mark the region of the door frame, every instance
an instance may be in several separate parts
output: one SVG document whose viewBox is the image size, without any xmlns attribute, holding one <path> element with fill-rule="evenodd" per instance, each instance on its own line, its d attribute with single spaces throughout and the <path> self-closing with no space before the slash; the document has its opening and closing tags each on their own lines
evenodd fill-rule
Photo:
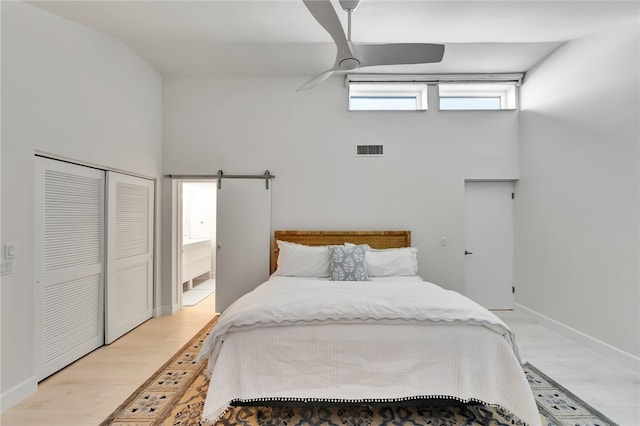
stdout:
<svg viewBox="0 0 640 426">
<path fill-rule="evenodd" d="M 184 204 L 183 196 L 184 192 L 183 187 L 183 183 L 213 183 L 217 186 L 218 178 L 181 178 L 172 180 L 172 200 L 173 221 L 172 226 L 173 230 L 172 247 L 173 270 L 171 275 L 172 277 L 172 297 L 173 313 L 182 309 L 182 295 L 183 291 L 182 272 L 182 260 L 183 230 L 183 212 Z M 212 250 L 212 260 L 216 256 L 216 252 Z M 215 269 L 211 275 L 215 280 Z M 217 225 L 217 213 L 216 215 L 216 227 Z M 216 248 L 218 243 L 214 241 Z"/>
</svg>

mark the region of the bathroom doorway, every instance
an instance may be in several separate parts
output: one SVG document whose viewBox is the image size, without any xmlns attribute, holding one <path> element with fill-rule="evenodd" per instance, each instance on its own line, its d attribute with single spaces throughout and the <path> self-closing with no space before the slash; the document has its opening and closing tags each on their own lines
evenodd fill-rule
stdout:
<svg viewBox="0 0 640 426">
<path fill-rule="evenodd" d="M 181 256 L 181 275 L 182 306 L 193 306 L 215 293 L 215 276 L 216 225 L 217 193 L 217 185 L 215 179 L 206 181 L 181 181 L 182 207 L 182 231 L 180 240 Z"/>
</svg>

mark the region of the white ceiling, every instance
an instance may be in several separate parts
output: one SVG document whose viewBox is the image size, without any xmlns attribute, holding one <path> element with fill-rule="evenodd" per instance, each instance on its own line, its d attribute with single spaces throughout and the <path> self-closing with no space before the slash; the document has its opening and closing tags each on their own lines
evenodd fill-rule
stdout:
<svg viewBox="0 0 640 426">
<path fill-rule="evenodd" d="M 121 39 L 164 75 L 311 76 L 331 67 L 335 56 L 335 48 L 330 37 L 311 15 L 301 0 L 286 0 L 114 1 L 49 1 L 28 1 L 43 9 Z M 602 31 L 637 19 L 640 15 L 640 4 L 637 0 L 621 1 L 533 1 L 505 0 L 499 1 L 363 0 L 353 16 L 352 40 L 362 43 L 407 42 L 445 43 L 446 49 L 442 63 L 408 66 L 363 68 L 362 72 L 433 73 L 465 73 L 524 72 L 566 41 Z M 346 28 L 346 15 L 336 3 L 336 8 Z"/>
</svg>

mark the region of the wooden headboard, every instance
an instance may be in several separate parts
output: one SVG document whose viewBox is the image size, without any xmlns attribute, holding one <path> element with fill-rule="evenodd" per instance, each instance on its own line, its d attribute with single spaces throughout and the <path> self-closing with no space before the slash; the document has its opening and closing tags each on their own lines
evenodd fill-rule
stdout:
<svg viewBox="0 0 640 426">
<path fill-rule="evenodd" d="M 275 230 L 274 234 L 273 249 L 271 259 L 271 274 L 276 270 L 279 250 L 276 241 L 278 240 L 308 245 L 340 245 L 346 242 L 357 244 L 368 244 L 370 247 L 378 249 L 406 247 L 411 247 L 411 231 L 403 230 L 395 231 L 295 231 Z"/>
</svg>

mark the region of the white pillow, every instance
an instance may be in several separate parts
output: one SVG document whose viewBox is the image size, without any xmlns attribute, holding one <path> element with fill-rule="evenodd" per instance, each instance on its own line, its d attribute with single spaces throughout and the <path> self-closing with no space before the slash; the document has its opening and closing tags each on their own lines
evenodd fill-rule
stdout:
<svg viewBox="0 0 640 426">
<path fill-rule="evenodd" d="M 279 250 L 277 268 L 273 275 L 288 276 L 324 278 L 330 276 L 330 256 L 328 246 L 311 246 L 276 240 Z"/>
<path fill-rule="evenodd" d="M 403 276 L 414 276 L 418 274 L 417 259 L 418 247 L 408 247 L 406 248 L 398 248 L 379 250 L 371 249 L 365 253 L 365 261 L 367 272 L 370 277 Z"/>
</svg>

